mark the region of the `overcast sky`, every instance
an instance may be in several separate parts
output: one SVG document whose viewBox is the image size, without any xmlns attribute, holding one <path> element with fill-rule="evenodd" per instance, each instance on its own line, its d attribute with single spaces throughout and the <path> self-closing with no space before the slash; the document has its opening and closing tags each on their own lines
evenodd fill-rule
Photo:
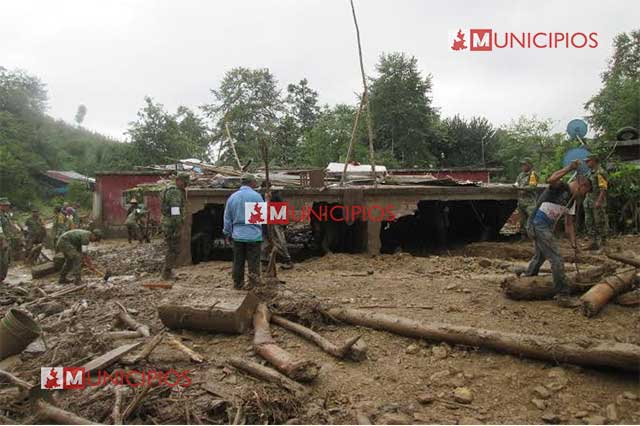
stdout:
<svg viewBox="0 0 640 426">
<path fill-rule="evenodd" d="M 321 103 L 352 102 L 361 85 L 353 24 L 348 0 L 113 1 L 56 1 L 4 0 L 0 12 L 0 65 L 10 68 L 22 68 L 40 77 L 48 86 L 51 116 L 72 122 L 79 103 L 89 107 L 84 126 L 124 140 L 123 133 L 148 94 L 174 112 L 178 105 L 196 107 L 212 101 L 209 89 L 217 87 L 225 72 L 235 66 L 270 68 L 282 87 L 306 77 L 320 96 Z M 433 74 L 433 102 L 445 117 L 459 113 L 466 117 L 480 114 L 499 126 L 522 114 L 554 119 L 557 129 L 563 129 L 569 119 L 584 116 L 583 103 L 600 88 L 600 74 L 605 67 L 615 33 L 640 28 L 640 8 L 637 1 L 480 1 L 356 0 L 366 70 L 370 75 L 381 52 L 402 51 L 417 57 L 421 72 Z M 598 33 L 599 48 L 593 49 L 498 50 L 490 53 L 451 51 L 451 36 L 460 28 L 491 28 L 497 32 L 548 31 Z"/>
</svg>

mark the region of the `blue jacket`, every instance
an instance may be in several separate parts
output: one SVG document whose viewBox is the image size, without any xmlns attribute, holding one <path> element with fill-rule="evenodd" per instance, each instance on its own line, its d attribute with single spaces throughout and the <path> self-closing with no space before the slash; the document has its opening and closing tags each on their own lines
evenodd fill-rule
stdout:
<svg viewBox="0 0 640 426">
<path fill-rule="evenodd" d="M 264 201 L 261 195 L 248 186 L 243 185 L 228 198 L 225 208 L 223 232 L 225 236 L 230 236 L 233 240 L 241 242 L 262 242 L 262 229 L 261 225 L 249 224 L 245 224 L 245 202 L 262 202 Z"/>
</svg>

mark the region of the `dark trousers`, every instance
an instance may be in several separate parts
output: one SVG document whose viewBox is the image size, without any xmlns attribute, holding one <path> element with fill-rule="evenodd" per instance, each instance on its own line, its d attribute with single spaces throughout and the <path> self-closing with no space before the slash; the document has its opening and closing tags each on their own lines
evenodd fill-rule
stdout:
<svg viewBox="0 0 640 426">
<path fill-rule="evenodd" d="M 233 241 L 233 273 L 234 288 L 239 289 L 243 287 L 244 283 L 244 276 L 245 260 L 248 267 L 249 288 L 253 288 L 259 284 L 260 276 L 260 260 L 261 242 L 243 242 Z"/>
<path fill-rule="evenodd" d="M 569 291 L 565 275 L 564 266 L 564 262 L 559 250 L 557 242 L 550 227 L 542 225 L 533 225 L 531 227 L 535 244 L 535 253 L 529 264 L 525 276 L 534 276 L 538 275 L 541 266 L 547 258 L 551 265 L 555 293 L 567 294 Z"/>
</svg>

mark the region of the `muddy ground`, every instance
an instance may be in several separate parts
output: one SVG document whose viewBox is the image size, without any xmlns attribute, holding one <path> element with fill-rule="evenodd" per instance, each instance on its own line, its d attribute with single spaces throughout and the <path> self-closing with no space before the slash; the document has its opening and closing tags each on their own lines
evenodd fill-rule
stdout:
<svg viewBox="0 0 640 426">
<path fill-rule="evenodd" d="M 368 359 L 361 362 L 336 360 L 305 340 L 273 325 L 275 341 L 295 355 L 315 360 L 322 368 L 309 396 L 301 399 L 242 374 L 226 364 L 227 358 L 238 357 L 259 361 L 252 348 L 252 335 L 227 335 L 185 331 L 171 331 L 186 345 L 206 358 L 199 364 L 163 341 L 145 362 L 128 368 L 189 370 L 192 386 L 153 389 L 125 423 L 230 424 L 241 405 L 247 423 L 355 423 L 358 411 L 377 423 L 433 423 L 454 424 L 477 423 L 640 423 L 640 378 L 635 374 L 535 361 L 473 348 L 422 341 L 373 330 L 328 322 L 314 323 L 315 330 L 337 343 L 361 334 L 369 347 Z M 596 318 L 588 319 L 577 310 L 560 308 L 552 301 L 521 302 L 504 298 L 499 283 L 513 265 L 523 265 L 532 245 L 528 242 L 477 243 L 437 255 L 417 257 L 404 253 L 378 256 L 335 254 L 307 259 L 291 270 L 279 271 L 282 287 L 301 297 L 315 297 L 320 303 L 379 311 L 425 321 L 436 321 L 496 330 L 553 336 L 569 341 L 585 337 L 640 344 L 640 310 L 611 303 Z M 155 307 L 170 291 L 196 289 L 232 288 L 230 261 L 214 261 L 177 269 L 178 279 L 173 290 L 144 288 L 142 284 L 159 282 L 158 273 L 162 256 L 162 242 L 140 245 L 110 239 L 93 248 L 97 263 L 117 273 L 107 284 L 85 272 L 89 288 L 66 296 L 47 306 L 30 309 L 45 329 L 46 347 L 36 343 L 20 355 L 0 362 L 2 368 L 33 384 L 40 382 L 40 366 L 77 366 L 113 348 L 136 340 L 109 340 L 104 332 L 124 329 L 113 321 L 117 300 L 129 309 L 139 322 L 149 325 L 153 335 L 163 328 Z M 109 388 L 56 391 L 54 395 L 56 405 L 97 422 L 112 423 L 113 391 Z M 0 294 L 2 316 L 9 308 L 39 297 L 33 289 L 37 286 L 49 294 L 65 287 L 56 285 L 56 277 L 30 281 L 26 267 L 16 264 Z M 18 422 L 36 422 L 28 399 L 21 399 L 9 385 L 0 383 L 0 414 Z M 622 251 L 639 250 L 640 236 L 614 238 L 609 245 Z M 463 387 L 471 391 L 472 401 L 468 404 L 454 403 L 453 390 Z M 59 310 L 82 306 L 72 317 L 65 317 Z M 133 392 L 125 395 L 125 407 L 133 398 Z M 109 368 L 123 368 L 119 363 Z"/>
</svg>

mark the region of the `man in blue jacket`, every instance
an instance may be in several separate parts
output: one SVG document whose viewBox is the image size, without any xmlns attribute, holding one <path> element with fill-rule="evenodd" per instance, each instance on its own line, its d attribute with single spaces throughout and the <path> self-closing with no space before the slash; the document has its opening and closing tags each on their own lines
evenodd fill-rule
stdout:
<svg viewBox="0 0 640 426">
<path fill-rule="evenodd" d="M 241 289 L 244 285 L 244 270 L 246 261 L 248 267 L 249 289 L 254 287 L 260 283 L 260 257 L 262 238 L 262 228 L 260 223 L 250 224 L 245 219 L 245 203 L 260 203 L 264 201 L 261 195 L 253 189 L 257 186 L 257 179 L 252 175 L 246 174 L 242 176 L 241 187 L 229 197 L 225 207 L 223 233 L 227 242 L 233 241 L 233 274 L 234 288 Z M 267 212 L 263 211 L 262 215 L 265 220 Z M 257 222 L 263 218 L 255 218 Z"/>
</svg>

